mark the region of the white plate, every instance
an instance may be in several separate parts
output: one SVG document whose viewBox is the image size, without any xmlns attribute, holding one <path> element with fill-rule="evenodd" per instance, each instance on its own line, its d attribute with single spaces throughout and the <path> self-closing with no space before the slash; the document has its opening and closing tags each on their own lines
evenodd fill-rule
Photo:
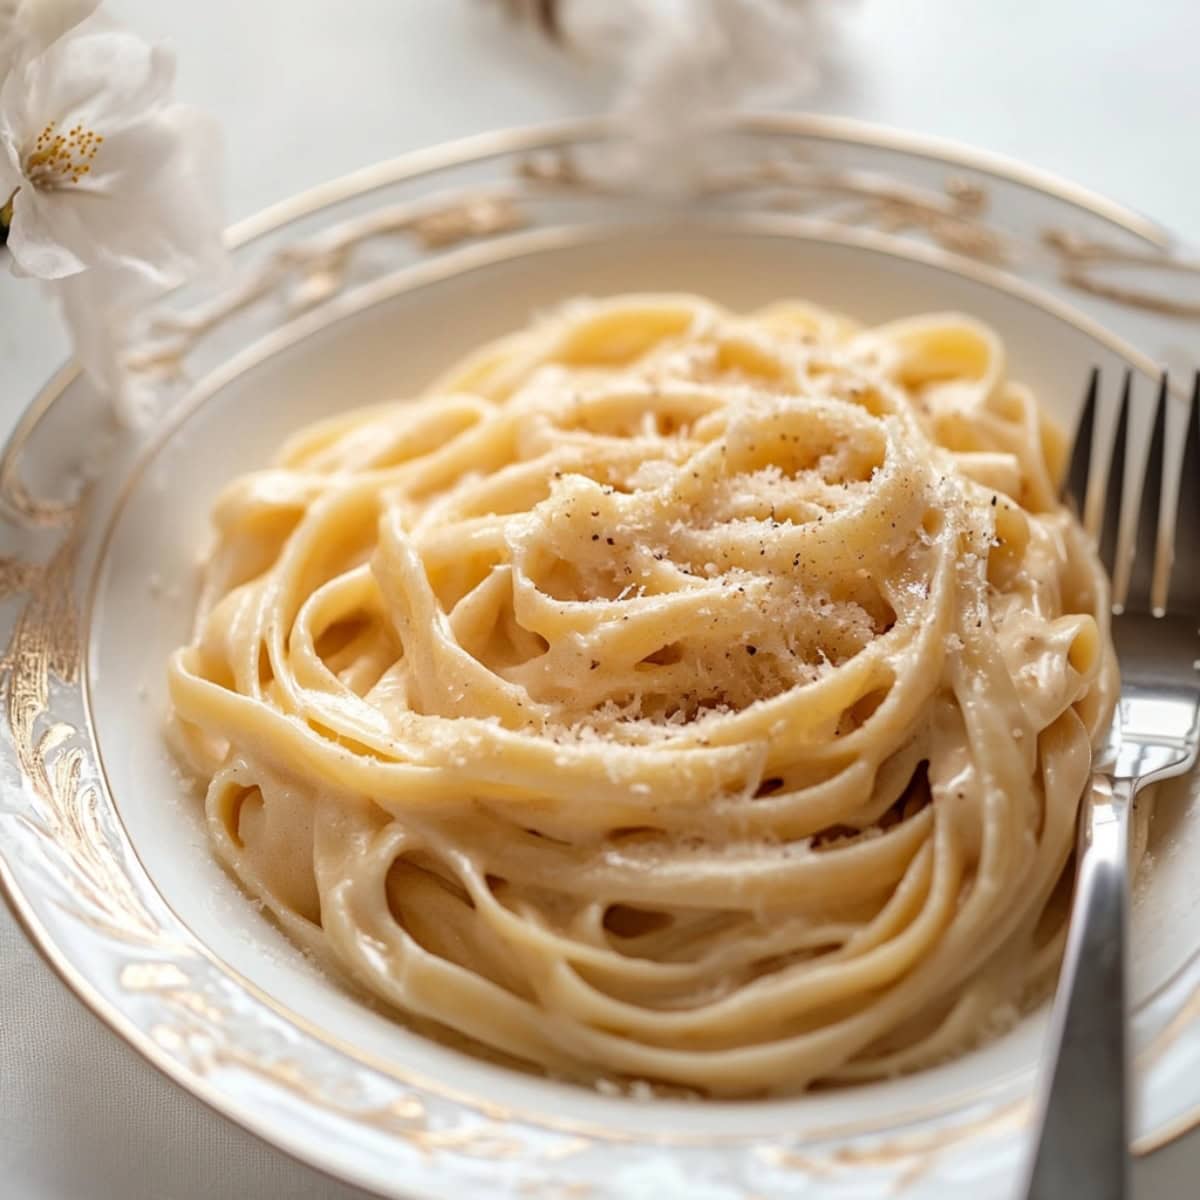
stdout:
<svg viewBox="0 0 1200 1200">
<path fill-rule="evenodd" d="M 721 155 L 722 183 L 692 215 L 602 194 L 579 176 L 579 153 L 600 134 L 592 126 L 499 135 L 388 163 L 285 204 L 244 227 L 237 277 L 209 296 L 180 296 L 142 332 L 146 381 L 161 394 L 160 416 L 142 433 L 117 432 L 86 386 L 67 369 L 33 404 L 0 465 L 0 587 L 7 681 L 0 808 L 0 881 L 30 935 L 71 986 L 120 1034 L 199 1097 L 307 1162 L 387 1195 L 515 1194 L 739 1198 L 758 1194 L 934 1197 L 969 1184 L 980 1199 L 1010 1192 L 1045 1014 L 957 1061 L 899 1080 L 778 1101 L 704 1104 L 616 1099 L 483 1063 L 414 1034 L 315 970 L 248 902 L 211 859 L 195 800 L 163 745 L 166 656 L 187 634 L 210 503 L 228 477 L 261 464 L 289 431 L 330 411 L 414 392 L 456 356 L 568 296 L 636 290 L 696 290 L 738 309 L 797 295 L 874 322 L 925 310 L 960 308 L 994 325 L 1009 348 L 1011 370 L 1069 424 L 1091 364 L 1115 381 L 1127 363 L 1142 372 L 1173 352 L 1186 326 L 1166 309 L 1186 304 L 1191 275 L 1155 227 L 1110 205 L 993 161 L 828 120 L 765 117 L 730 135 Z M 1200 883 L 1187 866 L 1200 847 L 1200 807 L 1187 780 L 1161 799 L 1134 913 L 1135 1038 L 1139 1056 L 1138 1149 L 1150 1150 L 1200 1119 Z"/>
</svg>

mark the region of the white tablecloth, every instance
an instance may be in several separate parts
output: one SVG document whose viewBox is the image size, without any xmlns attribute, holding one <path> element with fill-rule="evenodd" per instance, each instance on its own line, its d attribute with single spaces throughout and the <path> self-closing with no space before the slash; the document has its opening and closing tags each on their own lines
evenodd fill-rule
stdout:
<svg viewBox="0 0 1200 1200">
<path fill-rule="evenodd" d="M 1200 105 L 1200 7 L 1192 0 L 1057 0 L 1051 4 L 971 0 L 851 0 L 836 68 L 813 107 L 958 139 L 1025 159 L 1130 203 L 1200 243 L 1200 147 L 1194 124 Z M 602 102 L 601 90 L 552 53 L 493 20 L 484 0 L 214 0 L 203 4 L 110 0 L 111 7 L 143 33 L 172 39 L 180 55 L 179 95 L 212 110 L 226 125 L 229 217 L 238 218 L 299 189 L 388 155 L 485 129 L 592 111 Z M 0 1196 L 14 1200 L 214 1200 L 225 1197 L 349 1200 L 363 1195 L 296 1164 L 216 1116 L 163 1079 L 81 1007 L 42 963 L 0 905 Z M 0 291 L 0 435 L 66 351 L 35 288 L 2 276 Z M 1145 1200 L 1195 1196 L 1200 1165 L 1200 1135 L 1194 1134 L 1137 1164 L 1137 1195 Z"/>
</svg>

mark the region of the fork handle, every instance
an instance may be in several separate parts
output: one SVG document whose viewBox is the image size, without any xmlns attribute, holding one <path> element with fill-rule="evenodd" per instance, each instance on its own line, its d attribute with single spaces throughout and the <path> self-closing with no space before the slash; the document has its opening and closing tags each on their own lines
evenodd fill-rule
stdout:
<svg viewBox="0 0 1200 1200">
<path fill-rule="evenodd" d="M 1047 1073 L 1043 1071 L 1039 1097 L 1038 1137 L 1026 1191 L 1027 1200 L 1057 1200 L 1069 1196 L 1085 1196 L 1092 1200 L 1126 1200 L 1130 1193 L 1126 951 L 1128 916 L 1128 819 L 1138 781 L 1094 777 L 1088 810 L 1081 816 L 1079 870 L 1065 955 L 1052 1014 Z"/>
</svg>

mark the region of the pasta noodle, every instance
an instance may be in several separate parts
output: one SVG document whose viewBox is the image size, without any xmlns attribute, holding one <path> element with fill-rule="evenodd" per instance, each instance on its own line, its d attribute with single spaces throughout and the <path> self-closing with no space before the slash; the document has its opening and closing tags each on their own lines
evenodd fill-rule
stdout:
<svg viewBox="0 0 1200 1200">
<path fill-rule="evenodd" d="M 968 1046 L 1052 976 L 1061 948 L 1066 906 L 1053 901 L 1069 859 L 1093 741 L 1109 724 L 1117 688 L 1106 581 L 1079 523 L 1055 498 L 1065 441 L 1025 387 L 1007 380 L 1000 339 L 962 315 L 933 315 L 870 328 L 796 302 L 740 317 L 691 296 L 637 295 L 569 304 L 549 319 L 473 354 L 420 399 L 341 414 L 293 436 L 272 466 L 231 482 L 214 507 L 216 533 L 194 636 L 168 667 L 176 733 L 207 785 L 206 816 L 217 855 L 293 936 L 400 1012 L 562 1077 L 654 1080 L 719 1096 L 759 1095 L 913 1070 Z"/>
</svg>

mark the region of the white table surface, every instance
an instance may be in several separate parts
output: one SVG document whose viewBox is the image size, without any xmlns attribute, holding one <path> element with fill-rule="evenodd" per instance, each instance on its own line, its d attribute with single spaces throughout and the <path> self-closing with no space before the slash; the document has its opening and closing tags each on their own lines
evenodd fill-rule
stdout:
<svg viewBox="0 0 1200 1200">
<path fill-rule="evenodd" d="M 850 0 L 842 27 L 838 67 L 810 106 L 969 142 L 1025 160 L 1112 195 L 1200 243 L 1200 6 L 1193 0 L 1053 0 Z M 310 185 L 385 156 L 477 131 L 596 110 L 605 92 L 551 52 L 493 20 L 485 0 L 214 0 L 201 4 L 147 0 L 110 0 L 110 7 L 145 35 L 169 38 L 180 52 L 179 94 L 217 114 L 227 131 L 228 214 L 233 220 Z M 35 955 L 0 904 L 0 1195 L 7 1200 L 216 1200 L 226 1197 L 348 1200 L 365 1195 L 298 1165 L 207 1110 L 160 1076 L 81 1007 Z M 0 274 L 0 436 L 65 353 L 65 342 L 34 287 L 13 280 Z M 1175 1200 L 1200 1193 L 1200 1134 L 1194 1134 L 1136 1164 L 1138 1200 Z"/>
</svg>

